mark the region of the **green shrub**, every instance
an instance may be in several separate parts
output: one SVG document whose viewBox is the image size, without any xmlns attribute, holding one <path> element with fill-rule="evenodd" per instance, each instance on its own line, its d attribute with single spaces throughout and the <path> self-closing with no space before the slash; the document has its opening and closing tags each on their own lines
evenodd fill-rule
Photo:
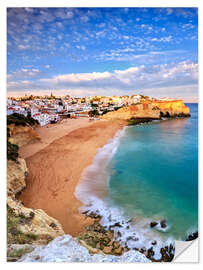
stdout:
<svg viewBox="0 0 203 270">
<path fill-rule="evenodd" d="M 12 208 L 10 208 L 7 204 L 7 244 L 32 244 L 33 242 L 33 241 L 37 240 L 38 236 L 32 233 L 26 233 L 28 234 L 22 233 L 19 229 L 19 224 L 26 224 L 29 219 L 29 218 L 24 217 L 16 215 Z"/>
<path fill-rule="evenodd" d="M 98 110 L 94 109 L 94 110 L 88 112 L 90 113 L 88 113 L 90 117 L 96 116 L 100 114 L 99 113 Z"/>
<path fill-rule="evenodd" d="M 19 155 L 18 152 L 19 148 L 18 145 L 10 143 L 7 139 L 7 159 L 10 160 L 16 161 Z"/>
<path fill-rule="evenodd" d="M 128 122 L 128 125 L 138 125 L 139 124 L 151 122 L 153 119 L 147 118 L 132 118 L 126 122 Z"/>
<path fill-rule="evenodd" d="M 25 117 L 23 114 L 13 113 L 15 114 L 8 115 L 7 118 L 7 125 L 13 124 L 17 126 L 21 125 L 24 126 L 28 125 L 32 126 L 36 124 L 39 124 L 39 122 L 30 116 Z"/>
<path fill-rule="evenodd" d="M 107 114 L 105 113 L 111 112 L 109 110 L 105 109 L 102 113 L 102 115 Z"/>
<path fill-rule="evenodd" d="M 114 107 L 115 112 L 116 111 L 120 109 L 121 108 L 123 107 Z"/>
</svg>

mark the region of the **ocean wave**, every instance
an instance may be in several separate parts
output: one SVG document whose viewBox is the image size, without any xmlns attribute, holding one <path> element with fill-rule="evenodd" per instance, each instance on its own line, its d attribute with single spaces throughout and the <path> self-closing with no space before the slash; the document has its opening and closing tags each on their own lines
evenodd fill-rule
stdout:
<svg viewBox="0 0 203 270">
<path fill-rule="evenodd" d="M 159 260 L 162 258 L 161 249 L 166 247 L 170 247 L 170 251 L 166 251 L 166 253 L 174 254 L 174 242 L 172 238 L 165 238 L 157 231 L 151 228 L 150 225 L 151 219 L 142 217 L 135 217 L 133 218 L 126 215 L 121 207 L 116 206 L 111 202 L 106 194 L 107 192 L 109 179 L 108 166 L 110 162 L 117 150 L 122 136 L 124 135 L 127 127 L 117 132 L 113 139 L 112 139 L 103 147 L 99 149 L 97 154 L 95 157 L 93 162 L 84 172 L 79 183 L 76 188 L 75 195 L 84 205 L 78 210 L 82 213 L 95 213 L 101 217 L 100 223 L 106 230 L 112 229 L 114 232 L 114 239 L 120 241 L 123 247 L 127 246 L 130 249 L 136 249 L 141 251 L 153 249 L 151 257 L 155 260 Z"/>
</svg>

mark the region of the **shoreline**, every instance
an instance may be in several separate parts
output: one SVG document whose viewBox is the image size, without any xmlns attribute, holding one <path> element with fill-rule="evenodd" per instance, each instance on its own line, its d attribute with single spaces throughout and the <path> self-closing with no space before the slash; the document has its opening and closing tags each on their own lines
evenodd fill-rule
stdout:
<svg viewBox="0 0 203 270">
<path fill-rule="evenodd" d="M 46 140 L 42 138 L 42 142 L 37 142 L 20 148 L 20 154 L 26 161 L 29 172 L 27 179 L 27 187 L 19 197 L 26 207 L 30 207 L 34 209 L 42 209 L 49 215 L 57 219 L 61 224 L 65 232 L 75 236 L 84 230 L 85 226 L 93 224 L 94 220 L 79 213 L 78 209 L 83 205 L 74 195 L 75 189 L 81 177 L 84 170 L 91 165 L 98 150 L 104 146 L 116 133 L 120 129 L 126 125 L 124 121 L 108 121 L 102 120 L 91 123 L 82 119 L 82 127 L 77 128 L 77 124 L 72 128 L 61 129 L 62 133 L 58 134 L 56 125 L 54 132 L 49 132 L 52 136 L 46 138 L 46 127 L 40 128 Z M 74 122 L 79 120 L 73 120 Z"/>
<path fill-rule="evenodd" d="M 85 169 L 81 178 L 76 188 L 75 193 L 76 197 L 84 204 L 79 209 L 80 212 L 86 216 L 94 219 L 94 224 L 86 229 L 81 239 L 86 238 L 87 243 L 93 246 L 101 246 L 100 242 L 94 234 L 93 235 L 94 240 L 88 239 L 87 235 L 92 235 L 92 227 L 96 227 L 95 233 L 102 234 L 106 240 L 106 235 L 112 234 L 110 240 L 120 244 L 119 245 L 120 255 L 130 250 L 136 250 L 143 254 L 152 261 L 160 262 L 163 261 L 172 261 L 174 254 L 174 244 L 172 238 L 168 239 L 160 235 L 160 231 L 164 231 L 168 229 L 168 224 L 166 229 L 159 228 L 159 230 L 153 230 L 150 225 L 152 219 L 144 217 L 130 216 L 126 215 L 120 207 L 109 203 L 106 194 L 108 188 L 109 174 L 108 164 L 116 152 L 120 144 L 120 140 L 125 133 L 127 126 L 117 132 L 112 140 L 99 149 L 91 165 Z M 112 254 L 118 250 L 113 249 L 114 245 L 107 245 L 109 254 Z"/>
<path fill-rule="evenodd" d="M 33 158 L 36 159 L 36 154 L 43 154 L 43 150 L 44 151 L 54 150 L 50 147 L 54 144 L 61 146 L 67 144 L 66 138 L 69 134 L 73 140 L 74 140 L 79 138 L 80 144 L 82 147 L 83 142 L 92 144 L 88 141 L 92 141 L 91 132 L 89 132 L 87 140 L 85 138 L 84 130 L 86 132 L 97 129 L 100 129 L 100 131 L 97 135 L 97 139 L 101 146 L 96 146 L 94 154 L 91 158 L 91 162 L 81 170 L 80 176 L 77 177 L 77 181 L 74 184 L 74 189 L 72 189 L 70 198 L 71 202 L 69 203 L 65 202 L 64 206 L 68 206 L 70 210 L 65 209 L 61 209 L 64 215 L 68 213 L 68 218 L 72 219 L 71 222 L 64 219 L 63 220 L 51 213 L 47 210 L 41 207 L 48 215 L 52 216 L 58 220 L 62 225 L 66 233 L 76 236 L 84 231 L 84 234 L 87 227 L 94 226 L 95 222 L 100 217 L 102 222 L 99 222 L 104 230 L 111 232 L 113 227 L 119 226 L 121 229 L 112 230 L 120 234 L 127 230 L 128 234 L 124 235 L 124 239 L 120 237 L 112 238 L 116 241 L 121 242 L 121 249 L 125 249 L 128 239 L 134 239 L 134 231 L 139 232 L 136 228 L 131 228 L 131 224 L 121 215 L 119 220 L 112 211 L 110 216 L 114 218 L 110 223 L 102 213 L 99 208 L 94 207 L 91 201 L 88 202 L 88 196 L 95 194 L 90 191 L 95 191 L 93 182 L 93 190 L 91 190 L 92 186 L 92 180 L 94 180 L 94 176 L 98 176 L 95 171 L 93 175 L 89 174 L 89 183 L 91 184 L 91 188 L 86 190 L 80 190 L 80 195 L 82 194 L 86 201 L 80 198 L 77 193 L 78 186 L 80 186 L 86 171 L 90 168 L 94 166 L 95 161 L 99 154 L 104 154 L 103 159 L 107 164 L 110 157 L 109 156 L 113 155 L 114 149 L 113 147 L 110 152 L 106 153 L 102 153 L 103 149 L 107 148 L 117 139 L 120 141 L 121 134 L 124 126 L 126 126 L 126 121 L 125 123 L 118 120 L 116 121 L 103 121 L 101 120 L 81 128 L 77 128 L 73 130 L 69 133 L 57 139 L 50 143 L 47 147 L 43 148 L 38 152 L 27 158 L 28 160 Z M 142 253 L 144 253 L 146 257 L 153 261 L 171 261 L 173 257 L 174 253 L 174 247 L 171 241 L 162 241 L 159 237 L 155 239 L 153 237 L 148 239 L 147 242 L 142 244 L 144 248 L 139 244 L 130 248 L 138 250 Z M 38 203 L 30 201 L 30 190 L 25 197 L 22 193 L 23 202 L 27 203 L 34 203 L 37 207 Z M 108 133 L 108 138 L 105 138 L 101 143 L 101 137 L 102 135 L 106 136 L 105 131 L 109 131 L 109 126 L 113 126 L 113 132 Z M 138 125 L 147 122 L 147 123 L 152 121 L 139 121 L 133 125 Z M 105 170 L 100 162 L 100 167 L 103 173 Z M 77 151 L 77 147 L 73 147 L 72 150 Z M 100 192 L 105 189 L 101 189 L 99 190 L 95 190 Z M 68 222 L 68 227 L 64 228 L 64 223 L 66 227 Z M 33 205 L 29 205 L 30 207 L 35 208 Z M 165 119 L 160 119 L 159 121 L 167 120 Z M 99 201 L 99 205 L 103 207 L 103 206 Z M 140 231 L 144 236 L 144 231 Z M 113 146 L 117 148 L 118 144 Z M 105 213 L 105 204 L 103 209 Z M 70 141 L 67 143 L 72 144 L 72 142 Z M 80 209 L 86 210 L 81 212 Z M 131 126 L 129 122 L 127 126 Z M 50 201 L 50 197 L 46 199 Z M 55 198 L 55 202 L 57 202 L 57 198 Z M 48 210 L 50 206 L 46 206 Z M 78 131 L 80 132 L 78 137 Z M 67 197 L 63 202 L 67 200 Z M 56 210 L 55 204 L 54 209 Z M 101 198 L 103 195 L 101 193 Z M 95 141 L 92 143 L 95 144 Z M 153 241 L 150 240 L 153 238 Z"/>
</svg>

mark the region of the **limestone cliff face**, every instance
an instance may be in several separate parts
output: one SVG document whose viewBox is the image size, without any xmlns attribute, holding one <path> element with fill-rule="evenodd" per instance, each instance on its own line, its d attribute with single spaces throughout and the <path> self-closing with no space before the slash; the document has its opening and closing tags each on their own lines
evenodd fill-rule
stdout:
<svg viewBox="0 0 203 270">
<path fill-rule="evenodd" d="M 26 235 L 31 234 L 36 235 L 36 242 L 42 244 L 46 244 L 48 240 L 52 239 L 58 236 L 65 235 L 61 225 L 58 221 L 53 218 L 48 216 L 44 211 L 40 209 L 34 210 L 30 208 L 25 207 L 21 202 L 16 199 L 16 194 L 21 191 L 26 187 L 26 183 L 25 179 L 28 172 L 26 165 L 26 163 L 24 159 L 19 158 L 16 162 L 8 160 L 7 165 L 7 202 L 8 206 L 13 212 L 16 217 L 23 217 L 23 221 L 17 224 L 17 230 Z"/>
<path fill-rule="evenodd" d="M 8 206 L 12 209 L 16 216 L 23 216 L 26 221 L 26 222 L 19 223 L 18 228 L 19 231 L 24 234 L 33 234 L 37 236 L 35 242 L 42 244 L 47 244 L 47 240 L 53 239 L 57 237 L 65 234 L 60 223 L 55 219 L 47 215 L 44 211 L 40 209 L 34 210 L 30 208 L 25 207 L 22 203 L 15 198 L 13 197 L 9 197 L 8 196 L 7 201 Z"/>
<path fill-rule="evenodd" d="M 33 128 L 29 126 L 15 126 L 13 123 L 12 125 L 8 125 L 8 126 L 10 133 L 10 137 L 9 139 L 10 143 L 15 144 L 16 144 L 20 147 L 28 143 L 35 142 L 36 140 L 40 140 L 40 138 L 39 136 Z"/>
<path fill-rule="evenodd" d="M 176 100 L 174 101 L 156 101 L 158 102 L 153 101 L 153 106 L 157 106 L 163 114 L 168 114 L 173 117 L 174 116 L 189 116 L 190 112 L 189 108 L 186 106 L 182 100 Z"/>
<path fill-rule="evenodd" d="M 25 178 L 28 172 L 25 160 L 21 158 L 18 158 L 17 162 L 10 160 L 7 161 L 7 196 L 12 196 L 23 190 L 26 186 Z"/>
<path fill-rule="evenodd" d="M 146 100 L 142 102 L 141 103 L 122 108 L 116 111 L 112 112 L 110 112 L 102 116 L 101 118 L 109 120 L 114 120 L 118 119 L 129 120 L 133 118 L 140 118 L 159 119 L 163 116 L 172 117 L 185 116 L 189 116 L 189 108 L 185 106 L 185 105 L 182 100 L 164 101 L 152 101 Z"/>
<path fill-rule="evenodd" d="M 156 108 L 151 104 L 136 104 L 138 105 L 133 105 L 126 107 L 124 107 L 116 111 L 112 112 L 110 112 L 102 116 L 103 119 L 112 120 L 117 119 L 124 120 L 128 120 L 132 118 L 150 118 L 159 119 L 160 117 L 160 109 Z"/>
</svg>

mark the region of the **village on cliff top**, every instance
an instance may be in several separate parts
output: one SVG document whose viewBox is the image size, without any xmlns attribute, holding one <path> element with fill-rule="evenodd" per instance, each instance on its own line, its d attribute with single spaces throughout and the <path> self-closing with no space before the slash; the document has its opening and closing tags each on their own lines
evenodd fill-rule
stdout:
<svg viewBox="0 0 203 270">
<path fill-rule="evenodd" d="M 51 93 L 50 95 L 40 96 L 26 95 L 22 97 L 8 97 L 7 102 L 7 116 L 16 113 L 26 116 L 30 116 L 39 122 L 41 126 L 51 123 L 55 123 L 64 118 L 88 117 L 95 116 L 102 116 L 108 113 L 108 116 L 103 117 L 107 119 L 113 115 L 108 112 L 113 112 L 123 108 L 124 112 L 129 106 L 134 112 L 142 112 L 136 116 L 140 118 L 144 117 L 160 118 L 160 111 L 156 110 L 159 108 L 166 111 L 162 116 L 172 116 L 177 110 L 177 114 L 183 113 L 185 116 L 189 114 L 189 109 L 184 104 L 182 100 L 164 97 L 158 99 L 138 94 L 135 94 L 131 96 L 112 96 L 108 97 L 102 96 L 95 96 L 80 98 L 72 97 L 68 95 L 64 96 L 55 96 Z M 122 115 L 121 119 L 127 119 Z M 148 108 L 149 113 L 145 114 Z M 145 112 L 143 115 L 143 109 Z"/>
</svg>

